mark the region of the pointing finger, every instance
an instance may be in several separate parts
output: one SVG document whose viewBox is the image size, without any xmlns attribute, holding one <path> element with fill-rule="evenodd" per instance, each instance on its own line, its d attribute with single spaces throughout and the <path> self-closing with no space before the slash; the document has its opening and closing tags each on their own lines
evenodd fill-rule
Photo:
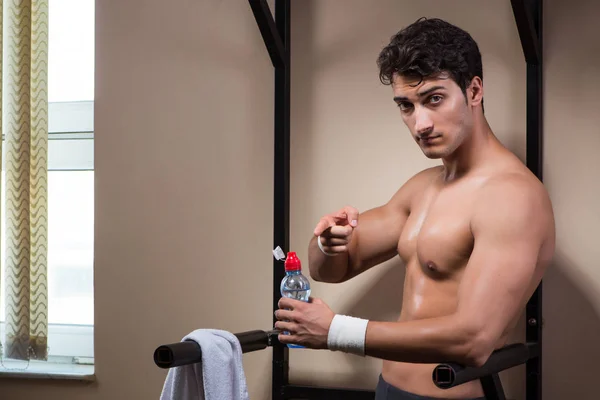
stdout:
<svg viewBox="0 0 600 400">
<path fill-rule="evenodd" d="M 336 223 L 332 216 L 326 216 L 322 218 L 321 219 L 315 228 L 314 233 L 315 237 L 320 235 L 327 229 L 336 225 Z"/>
</svg>

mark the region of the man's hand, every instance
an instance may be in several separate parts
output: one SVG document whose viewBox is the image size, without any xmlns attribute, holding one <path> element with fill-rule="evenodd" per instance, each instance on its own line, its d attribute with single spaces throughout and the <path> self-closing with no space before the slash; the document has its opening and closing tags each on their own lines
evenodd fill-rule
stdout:
<svg viewBox="0 0 600 400">
<path fill-rule="evenodd" d="M 310 302 L 306 302 L 289 298 L 282 297 L 277 305 L 281 308 L 274 313 L 278 320 L 275 324 L 275 328 L 283 332 L 290 332 L 287 335 L 282 333 L 278 335 L 279 341 L 283 344 L 295 344 L 314 349 L 327 349 L 327 340 L 329 329 L 335 313 L 321 300 L 317 298 L 310 298 Z"/>
<path fill-rule="evenodd" d="M 315 236 L 321 236 L 321 244 L 324 250 L 328 253 L 337 254 L 347 252 L 348 248 L 347 246 L 350 242 L 354 230 L 358 223 L 358 218 L 359 214 L 358 210 L 350 206 L 346 206 L 340 210 L 322 217 L 315 228 L 314 233 Z"/>
</svg>

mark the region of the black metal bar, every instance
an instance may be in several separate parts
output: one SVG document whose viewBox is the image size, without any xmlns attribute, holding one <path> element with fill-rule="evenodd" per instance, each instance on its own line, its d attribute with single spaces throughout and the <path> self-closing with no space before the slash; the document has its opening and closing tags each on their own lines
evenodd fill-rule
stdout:
<svg viewBox="0 0 600 400">
<path fill-rule="evenodd" d="M 537 63 L 527 58 L 527 97 L 526 104 L 527 108 L 526 123 L 526 160 L 528 168 L 543 182 L 543 56 L 543 0 L 528 1 L 528 26 L 537 43 Z M 543 280 L 527 303 L 526 310 L 526 342 L 531 343 L 537 343 L 538 349 L 542 348 L 543 296 Z M 526 364 L 526 400 L 542 400 L 542 353 L 540 349 L 536 357 L 529 358 Z"/>
<path fill-rule="evenodd" d="M 526 332 L 526 340 L 537 342 L 538 346 L 540 350 L 537 356 L 529 359 L 526 364 L 526 400 L 542 400 L 542 356 L 541 352 L 542 340 L 542 284 L 541 282 L 534 294 L 528 302 L 526 310 L 527 323 Z"/>
<path fill-rule="evenodd" d="M 527 111 L 526 122 L 527 136 L 526 151 L 527 165 L 534 174 L 541 180 L 543 180 L 543 132 L 542 117 L 543 104 L 542 58 L 542 0 L 536 0 L 532 2 L 532 8 L 531 15 L 534 16 L 533 23 L 539 47 L 538 51 L 539 59 L 537 63 L 527 62 L 527 84 L 526 103 Z"/>
<path fill-rule="evenodd" d="M 275 0 L 275 20 L 277 31 L 285 50 L 283 63 L 279 66 L 275 65 L 274 100 L 274 226 L 273 248 L 280 246 L 285 253 L 289 252 L 289 235 L 290 155 L 290 7 L 290 0 Z M 289 383 L 289 352 L 286 345 L 273 346 L 272 357 L 272 400 L 283 400 L 282 388 Z M 280 289 L 280 284 L 285 274 L 284 269 L 280 262 L 273 259 L 273 311 L 278 310 L 278 302 L 281 296 Z M 273 315 L 273 324 L 277 321 Z"/>
<path fill-rule="evenodd" d="M 282 39 L 274 21 L 268 4 L 266 0 L 248 0 L 256 21 L 264 41 L 266 47 L 274 67 L 279 68 L 284 68 L 286 63 L 286 58 L 285 54 L 287 47 Z"/>
<path fill-rule="evenodd" d="M 511 0 L 512 7 L 525 58 L 528 63 L 535 64 L 539 64 L 541 60 L 541 45 L 535 25 L 534 19 L 530 5 L 531 1 L 523 0 Z"/>
<path fill-rule="evenodd" d="M 526 363 L 533 354 L 539 354 L 538 350 L 539 346 L 535 343 L 531 344 L 524 344 L 520 343 L 506 346 L 493 352 L 485 364 L 480 367 L 465 367 L 455 363 L 444 363 L 437 365 L 434 369 L 432 376 L 433 381 L 436 386 L 443 389 L 451 388 L 461 384 L 495 374 L 518 365 Z"/>
<path fill-rule="evenodd" d="M 505 394 L 498 374 L 493 374 L 493 375 L 482 377 L 481 380 L 484 396 L 486 400 L 506 400 Z"/>
<path fill-rule="evenodd" d="M 157 366 L 163 368 L 170 368 L 197 363 L 202 361 L 202 351 L 200 345 L 191 339 L 179 342 L 160 346 L 154 351 L 154 361 Z M 268 346 L 272 346 L 279 343 L 277 337 L 279 332 L 274 330 L 269 331 L 257 330 L 253 330 L 235 334 L 240 343 L 242 353 L 250 352 L 264 349 Z"/>
<path fill-rule="evenodd" d="M 287 400 L 290 399 L 299 400 L 303 399 L 316 400 L 373 400 L 375 397 L 375 392 L 366 390 L 355 389 L 351 390 L 347 389 L 317 387 L 313 387 L 297 385 L 288 385 L 283 388 L 283 398 Z"/>
<path fill-rule="evenodd" d="M 193 341 L 184 341 L 182 342 L 162 345 L 157 348 L 154 353 L 154 361 L 157 366 L 161 368 L 169 368 L 196 363 L 201 361 L 202 355 L 199 344 Z"/>
</svg>

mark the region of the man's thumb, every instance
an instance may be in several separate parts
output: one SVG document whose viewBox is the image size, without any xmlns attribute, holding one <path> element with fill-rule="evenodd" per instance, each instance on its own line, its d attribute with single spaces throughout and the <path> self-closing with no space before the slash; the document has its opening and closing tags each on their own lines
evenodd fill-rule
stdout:
<svg viewBox="0 0 600 400">
<path fill-rule="evenodd" d="M 359 214 L 358 210 L 352 207 L 346 207 L 345 210 L 347 217 L 348 222 L 352 227 L 356 227 L 358 223 L 358 218 Z"/>
</svg>

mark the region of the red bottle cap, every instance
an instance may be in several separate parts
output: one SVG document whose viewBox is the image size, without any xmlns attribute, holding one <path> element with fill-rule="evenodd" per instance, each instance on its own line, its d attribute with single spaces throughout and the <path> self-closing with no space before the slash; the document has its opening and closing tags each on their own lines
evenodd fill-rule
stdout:
<svg viewBox="0 0 600 400">
<path fill-rule="evenodd" d="M 287 255 L 285 262 L 285 271 L 297 271 L 301 270 L 301 263 L 299 258 L 297 257 L 296 252 L 291 252 L 290 250 Z"/>
</svg>

